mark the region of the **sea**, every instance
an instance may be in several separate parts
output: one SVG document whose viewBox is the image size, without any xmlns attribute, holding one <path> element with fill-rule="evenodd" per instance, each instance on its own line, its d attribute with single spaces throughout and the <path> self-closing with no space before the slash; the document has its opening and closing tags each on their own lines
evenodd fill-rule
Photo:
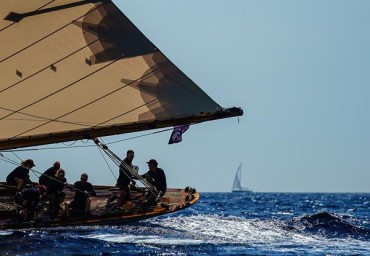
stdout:
<svg viewBox="0 0 370 256">
<path fill-rule="evenodd" d="M 73 255 L 77 256 L 98 255 L 209 255 L 370 255 L 370 194 L 356 193 L 201 193 L 200 201 L 191 207 L 176 213 L 119 226 L 100 226 L 23 230 L 12 230 L 0 231 L 0 255 Z"/>
</svg>

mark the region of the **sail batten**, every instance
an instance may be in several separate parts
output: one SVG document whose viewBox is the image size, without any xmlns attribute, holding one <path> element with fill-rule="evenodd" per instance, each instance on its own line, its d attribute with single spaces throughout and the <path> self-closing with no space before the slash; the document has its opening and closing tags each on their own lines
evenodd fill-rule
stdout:
<svg viewBox="0 0 370 256">
<path fill-rule="evenodd" d="M 62 0 L 45 2 L 41 0 L 4 0 L 0 12 L 0 78 L 0 150 L 62 142 L 161 128 L 183 124 L 189 124 L 242 115 L 242 110 L 237 108 L 226 110 L 220 106 L 179 69 L 109 0 L 97 1 L 88 1 Z"/>
</svg>

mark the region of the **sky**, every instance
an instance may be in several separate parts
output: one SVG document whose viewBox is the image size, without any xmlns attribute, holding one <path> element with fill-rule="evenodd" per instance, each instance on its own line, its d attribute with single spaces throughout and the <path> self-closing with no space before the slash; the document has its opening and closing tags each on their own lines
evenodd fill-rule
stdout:
<svg viewBox="0 0 370 256">
<path fill-rule="evenodd" d="M 184 134 L 182 143 L 167 145 L 171 130 L 155 134 L 151 131 L 103 138 L 104 142 L 123 141 L 110 145 L 111 150 L 123 158 L 128 148 L 135 151 L 134 163 L 140 168 L 140 174 L 147 170 L 146 161 L 154 157 L 166 172 L 168 187 L 193 187 L 202 192 L 230 192 L 238 164 L 243 164 L 242 185 L 258 192 L 370 192 L 370 117 L 369 113 L 370 85 L 370 14 L 370 2 L 357 0 L 350 1 L 336 0 L 317 1 L 277 0 L 160 0 L 115 0 L 116 4 L 157 47 L 222 107 L 240 107 L 245 111 L 243 116 L 194 125 Z M 36 170 L 42 172 L 58 159 L 66 171 L 68 181 L 74 183 L 82 172 L 87 172 L 91 183 L 114 185 L 118 170 L 111 162 L 109 168 L 97 148 L 91 148 L 49 149 L 3 154 L 13 160 L 32 158 L 36 163 Z M 0 179 L 4 179 L 14 166 L 0 161 Z M 86 145 L 77 141 L 74 145 Z"/>
</svg>

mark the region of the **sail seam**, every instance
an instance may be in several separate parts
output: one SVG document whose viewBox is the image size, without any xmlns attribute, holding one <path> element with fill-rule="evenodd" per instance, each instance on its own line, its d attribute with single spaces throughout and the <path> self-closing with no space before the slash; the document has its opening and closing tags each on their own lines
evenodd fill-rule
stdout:
<svg viewBox="0 0 370 256">
<path fill-rule="evenodd" d="M 59 28 L 35 41 L 27 46 L 23 48 L 4 58 L 0 60 L 0 63 L 2 63 L 5 61 L 29 48 L 46 39 L 50 36 L 62 30 L 80 19 L 84 17 L 90 13 L 97 10 L 105 4 L 105 2 L 94 8 L 92 9 L 83 15 L 75 19 Z"/>
<path fill-rule="evenodd" d="M 0 120 L 2 120 L 16 113 L 21 113 L 20 111 L 25 109 L 38 103 L 60 92 L 74 85 L 88 77 L 94 74 L 111 65 L 121 59 L 117 59 L 98 69 L 86 75 L 75 81 L 56 91 L 40 99 L 17 110 L 15 110 L 10 114 L 4 116 L 0 118 Z"/>
<path fill-rule="evenodd" d="M 13 25 L 17 23 L 18 22 L 12 21 L 14 22 L 0 29 L 0 33 L 1 32 L 5 30 Z M 39 10 L 48 5 L 52 3 L 53 2 L 55 2 L 55 0 L 53 0 L 49 2 L 44 5 L 43 5 L 40 7 L 35 10 Z"/>
<path fill-rule="evenodd" d="M 90 102 L 71 111 L 63 115 L 53 119 L 49 119 L 46 123 L 41 124 L 21 133 L 14 136 L 11 138 L 15 138 L 26 133 L 41 127 L 55 121 L 56 122 L 62 122 L 57 119 L 59 119 L 84 108 L 101 100 L 112 94 L 117 92 L 138 81 L 139 80 L 147 78 L 153 75 L 157 72 L 161 70 L 167 65 L 171 62 L 168 61 L 167 62 L 157 68 L 151 72 L 144 75 L 129 83 L 98 98 Z M 96 125 L 91 127 L 96 127 L 106 123 L 119 117 L 127 114 L 146 105 L 148 105 L 148 103 L 145 103 L 126 112 L 125 113 L 115 117 Z M 69 87 L 87 77 L 88 76 L 86 76 L 82 78 L 56 92 L 47 96 L 48 97 L 49 97 Z M 106 67 L 116 62 L 121 59 L 118 59 L 114 61 L 97 70 L 92 73 L 88 74 L 90 75 L 94 74 Z M 71 124 L 72 124 L 89 127 L 89 125 L 87 125 L 79 123 L 75 123 L 71 122 Z M 36 102 L 32 103 L 32 105 L 37 103 L 46 98 L 45 96 L 44 98 L 39 100 Z M 149 104 L 151 104 L 155 101 L 157 101 L 157 99 L 155 99 L 151 101 L 150 100 Z M 7 115 L 9 116 L 13 114 L 18 112 L 19 111 L 15 111 L 14 113 Z"/>
<path fill-rule="evenodd" d="M 21 80 L 13 84 L 12 84 L 5 88 L 1 90 L 0 89 L 0 94 L 6 91 L 23 82 L 28 79 L 29 79 L 42 72 L 49 69 L 50 67 L 50 65 L 47 66 L 37 71 Z M 90 46 L 92 44 L 100 40 L 100 37 L 92 42 L 78 49 L 63 57 L 55 62 L 53 62 L 53 65 L 57 64 L 67 59 L 85 48 Z"/>
<path fill-rule="evenodd" d="M 123 113 L 119 115 L 100 123 L 93 127 L 95 127 L 100 126 L 113 120 L 128 114 L 144 106 L 149 106 L 157 102 L 158 102 L 158 98 L 156 98 L 139 106 Z M 153 75 L 158 71 L 161 70 L 171 63 L 172 62 L 167 61 L 167 63 L 164 63 L 163 66 L 157 67 L 157 69 L 152 71 L 152 72 L 145 75 L 145 76 L 135 80 L 135 81 L 130 82 L 128 85 L 134 83 L 139 80 L 144 79 Z"/>
</svg>

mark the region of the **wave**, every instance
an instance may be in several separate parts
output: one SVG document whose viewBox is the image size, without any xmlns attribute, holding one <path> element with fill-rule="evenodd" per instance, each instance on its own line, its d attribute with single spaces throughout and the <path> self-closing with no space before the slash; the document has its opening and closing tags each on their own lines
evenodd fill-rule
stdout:
<svg viewBox="0 0 370 256">
<path fill-rule="evenodd" d="M 335 237 L 342 238 L 349 237 L 357 239 L 366 239 L 370 238 L 370 229 L 359 227 L 351 223 L 351 217 L 347 216 L 342 216 L 331 213 L 325 211 L 314 214 L 305 216 L 294 220 L 299 222 L 299 223 L 303 224 L 303 231 L 312 234 L 316 234 L 327 237 Z"/>
<path fill-rule="evenodd" d="M 61 248 L 68 243 L 70 252 L 77 253 L 87 253 L 93 252 L 95 248 L 104 248 L 104 252 L 112 252 L 118 248 L 122 248 L 128 252 L 136 250 L 154 252 L 176 248 L 182 252 L 196 252 L 200 247 L 212 251 L 220 247 L 229 250 L 244 248 L 243 250 L 266 252 L 277 252 L 283 255 L 287 252 L 308 252 L 319 255 L 332 251 L 341 254 L 346 254 L 354 252 L 370 251 L 369 230 L 353 224 L 354 220 L 347 216 L 339 216 L 326 212 L 318 213 L 297 218 L 285 219 L 254 219 L 237 216 L 224 216 L 207 214 L 189 215 L 180 215 L 168 217 L 162 217 L 141 221 L 135 224 L 120 226 L 99 226 L 64 228 L 42 229 L 25 232 L 3 233 L 2 235 L 8 235 L 7 242 L 2 245 L 11 249 L 17 241 L 24 240 L 35 246 L 30 249 L 36 248 L 41 242 L 45 247 L 56 248 Z M 29 246 L 25 246 L 22 250 L 30 250 Z M 90 248 L 87 252 L 82 248 Z"/>
<path fill-rule="evenodd" d="M 101 240 L 107 242 L 118 243 L 141 244 L 167 245 L 198 245 L 202 243 L 202 241 L 194 239 L 188 239 L 169 237 L 167 238 L 162 236 L 144 235 L 140 235 L 118 234 L 120 235 L 114 234 L 98 234 L 94 235 L 90 235 L 83 238 Z"/>
<path fill-rule="evenodd" d="M 180 231 L 184 234 L 195 239 L 203 241 L 203 243 L 211 243 L 218 244 L 222 243 L 243 244 L 248 243 L 253 244 L 257 244 L 270 242 L 275 243 L 283 243 L 287 240 L 287 236 L 289 233 L 290 238 L 297 240 L 306 240 L 310 238 L 291 232 L 287 232 L 284 228 L 284 222 L 277 220 L 269 220 L 247 219 L 240 217 L 236 217 L 232 216 L 224 217 L 216 215 L 199 215 L 195 216 L 188 216 L 172 218 L 149 220 L 153 224 L 164 226 L 168 230 L 175 230 Z"/>
<path fill-rule="evenodd" d="M 37 232 L 48 234 L 59 234 L 65 232 L 81 237 L 116 243 L 181 244 L 195 244 L 208 243 L 212 244 L 225 243 L 237 244 L 241 243 L 260 244 L 268 241 L 274 243 L 285 243 L 291 241 L 302 243 L 317 241 L 324 238 L 329 239 L 344 239 L 369 240 L 370 236 L 370 229 L 361 226 L 354 219 L 349 216 L 342 216 L 324 211 L 310 215 L 288 219 L 272 219 L 246 218 L 237 216 L 204 215 L 204 214 L 169 217 L 162 217 L 139 222 L 136 224 L 124 226 L 85 226 L 70 228 L 41 229 Z M 0 236 L 16 236 L 18 232 L 2 231 Z M 21 232 L 20 236 L 25 235 Z"/>
<path fill-rule="evenodd" d="M 359 247 L 366 249 L 370 249 L 369 234 L 369 230 L 352 225 L 341 218 L 329 213 L 324 212 L 316 214 L 309 215 L 296 219 L 285 220 L 257 219 L 248 219 L 234 216 L 202 215 L 185 216 L 161 218 L 146 221 L 149 228 L 160 228 L 167 231 L 167 235 L 171 236 L 171 232 L 179 241 L 184 238 L 184 242 L 189 241 L 197 241 L 197 243 L 220 245 L 221 244 L 230 244 L 248 246 L 256 248 L 272 248 L 277 251 L 283 248 L 290 248 L 298 251 L 301 247 L 310 248 L 316 252 L 325 251 L 332 249 L 338 252 L 348 252 Z"/>
<path fill-rule="evenodd" d="M 0 231 L 0 236 L 7 236 L 13 234 L 13 232 L 9 231 Z"/>
</svg>

